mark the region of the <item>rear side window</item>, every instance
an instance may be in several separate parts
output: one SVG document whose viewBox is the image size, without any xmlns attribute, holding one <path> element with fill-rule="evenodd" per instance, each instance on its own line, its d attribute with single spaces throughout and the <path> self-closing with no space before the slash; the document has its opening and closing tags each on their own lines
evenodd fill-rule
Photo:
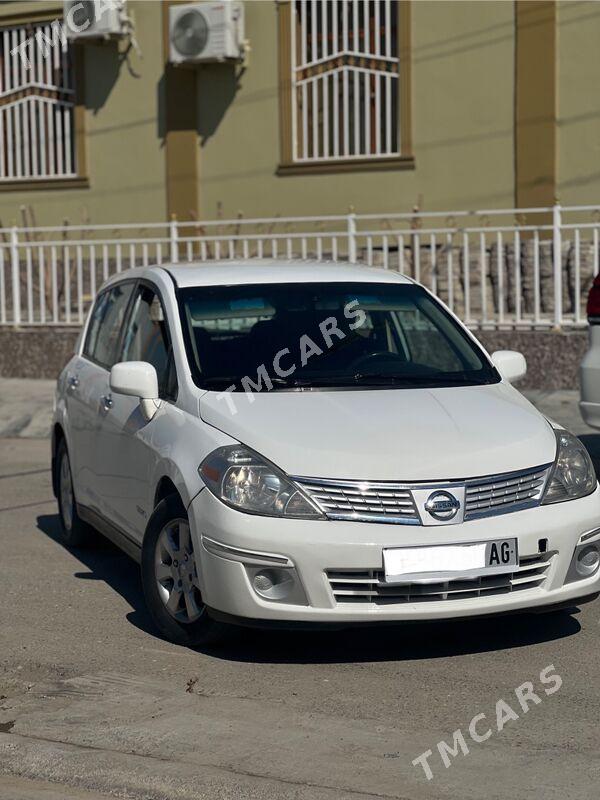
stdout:
<svg viewBox="0 0 600 800">
<path fill-rule="evenodd" d="M 159 297 L 152 289 L 146 286 L 141 286 L 136 295 L 123 340 L 122 361 L 142 361 L 152 364 L 156 369 L 159 387 L 159 396 L 164 399 L 176 399 L 177 391 L 176 378 L 170 337 L 163 307 Z"/>
<path fill-rule="evenodd" d="M 93 310 L 83 352 L 84 356 L 109 370 L 116 361 L 117 348 L 119 341 L 121 329 L 133 287 L 133 283 L 122 283 L 99 295 Z"/>
</svg>

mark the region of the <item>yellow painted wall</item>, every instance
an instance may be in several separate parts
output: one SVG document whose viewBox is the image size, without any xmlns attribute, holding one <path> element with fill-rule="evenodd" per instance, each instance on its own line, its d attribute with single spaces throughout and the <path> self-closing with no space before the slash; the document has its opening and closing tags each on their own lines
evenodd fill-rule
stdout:
<svg viewBox="0 0 600 800">
<path fill-rule="evenodd" d="M 567 205 L 600 203 L 600 2 L 574 2 L 559 2 L 558 9 L 558 179 L 557 193 L 561 203 Z"/>
<path fill-rule="evenodd" d="M 90 188 L 61 190 L 0 192 L 0 222 L 5 226 L 21 220 L 20 207 L 26 205 L 33 207 L 38 224 L 53 225 L 68 219 L 72 225 L 87 219 L 93 223 L 160 221 L 166 218 L 165 168 L 159 120 L 161 81 L 163 65 L 161 3 L 150 1 L 132 3 L 137 35 L 143 54 L 142 59 L 132 50 L 128 59 L 123 59 L 116 42 L 85 44 L 85 88 L 88 160 Z M 62 3 L 3 3 L 0 12 L 0 25 L 3 16 L 47 7 L 56 11 L 57 18 L 62 17 Z"/>
<path fill-rule="evenodd" d="M 300 176 L 276 176 L 279 154 L 277 10 L 273 0 L 251 0 L 246 3 L 247 34 L 252 47 L 248 69 L 237 79 L 233 67 L 223 65 L 204 66 L 198 70 L 198 118 L 201 215 L 214 218 L 220 203 L 225 217 L 242 211 L 245 216 L 342 213 L 352 204 L 358 212 L 407 211 L 420 200 L 425 210 L 513 206 L 514 189 L 513 107 L 514 101 L 514 8 L 512 0 L 429 2 L 414 0 L 412 7 L 413 123 L 415 170 Z M 160 2 L 130 2 L 143 59 L 132 53 L 128 63 L 119 59 L 116 44 L 85 44 L 89 189 L 0 193 L 0 221 L 5 225 L 19 218 L 19 206 L 32 204 L 39 224 L 57 224 L 67 217 L 73 224 L 87 217 L 94 223 L 166 219 L 163 102 L 161 95 L 163 60 Z M 2 3 L 0 16 L 22 10 L 39 4 Z"/>
<path fill-rule="evenodd" d="M 358 212 L 408 211 L 422 195 L 424 209 L 455 209 L 477 207 L 513 207 L 514 187 L 513 112 L 514 12 L 513 2 L 412 2 L 413 66 L 413 137 L 416 166 L 414 170 L 282 177 L 275 175 L 279 157 L 276 9 L 273 2 L 254 0 L 246 3 L 247 32 L 252 46 L 249 67 L 236 84 L 233 68 L 217 66 L 202 69 L 199 78 L 199 129 L 201 137 L 201 214 L 213 217 L 220 202 L 227 217 L 241 211 L 247 215 L 340 213 L 353 204 Z"/>
</svg>

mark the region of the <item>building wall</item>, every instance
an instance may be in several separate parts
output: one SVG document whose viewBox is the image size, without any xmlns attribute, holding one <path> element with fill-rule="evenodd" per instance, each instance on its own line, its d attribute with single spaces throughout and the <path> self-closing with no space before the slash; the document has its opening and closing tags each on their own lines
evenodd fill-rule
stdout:
<svg viewBox="0 0 600 800">
<path fill-rule="evenodd" d="M 200 69 L 198 76 L 198 126 L 200 137 L 200 204 L 203 217 L 213 217 L 220 204 L 226 218 L 240 211 L 247 215 L 344 213 L 351 204 L 360 213 L 409 210 L 417 203 L 426 210 L 513 206 L 514 190 L 513 108 L 514 100 L 514 6 L 512 2 L 412 2 L 413 146 L 416 164 L 415 169 L 317 175 L 275 175 L 279 160 L 277 15 L 276 3 L 253 0 L 246 3 L 247 34 L 252 47 L 248 69 L 237 78 L 233 67 L 213 66 Z"/>
<path fill-rule="evenodd" d="M 122 49 L 116 42 L 88 43 L 83 47 L 84 57 L 87 157 L 90 188 L 53 189 L 38 191 L 0 191 L 0 223 L 4 226 L 21 223 L 21 206 L 32 206 L 38 225 L 59 225 L 66 219 L 72 224 L 88 221 L 97 224 L 104 223 L 164 220 L 166 216 L 165 169 L 161 127 L 163 52 L 161 3 L 150 1 L 131 3 L 135 17 L 136 33 L 144 55 L 142 59 L 132 50 L 127 58 L 123 58 Z M 6 2 L 0 7 L 0 25 L 7 16 L 47 8 L 55 18 L 62 18 L 62 3 L 24 3 Z"/>
<path fill-rule="evenodd" d="M 513 108 L 514 11 L 512 2 L 412 2 L 412 123 L 415 169 L 319 175 L 276 175 L 279 158 L 279 121 L 277 5 L 270 0 L 246 1 L 247 34 L 252 48 L 246 70 L 227 65 L 208 65 L 197 70 L 197 100 L 200 216 L 214 218 L 219 206 L 226 217 L 241 211 L 246 215 L 343 213 L 351 206 L 361 213 L 411 209 L 416 203 L 425 209 L 512 206 L 514 190 L 512 118 Z M 135 17 L 136 35 L 143 52 L 142 60 L 132 50 L 126 60 L 116 42 L 84 44 L 86 114 L 89 188 L 0 192 L 0 222 L 5 226 L 21 220 L 20 206 L 33 206 L 37 224 L 128 221 L 166 220 L 164 59 L 161 2 L 129 2 Z M 0 25 L 4 16 L 40 8 L 43 4 L 7 2 L 0 8 Z M 63 5 L 45 2 L 44 6 L 61 16 Z"/>
<path fill-rule="evenodd" d="M 150 0 L 133 4 L 137 36 L 142 52 L 142 59 L 132 49 L 128 62 L 121 58 L 116 44 L 85 46 L 86 104 L 88 108 L 88 160 L 93 183 L 89 200 L 91 216 L 103 215 L 106 221 L 162 220 L 166 218 L 165 169 L 161 122 L 163 111 L 162 84 L 163 64 L 162 17 L 159 3 Z"/>
<path fill-rule="evenodd" d="M 558 170 L 557 195 L 563 205 L 598 204 L 600 200 L 600 93 L 597 86 L 600 73 L 600 4 L 593 2 L 563 2 L 558 2 L 558 154 Z"/>
<path fill-rule="evenodd" d="M 307 175 L 276 175 L 280 157 L 279 126 L 277 4 L 272 0 L 246 0 L 247 35 L 252 46 L 246 70 L 228 65 L 203 66 L 196 71 L 196 92 L 189 90 L 189 103 L 196 106 L 197 124 L 199 212 L 202 217 L 234 216 L 240 211 L 246 216 L 343 213 L 352 205 L 358 212 L 404 211 L 418 205 L 425 210 L 514 206 L 515 200 L 515 55 L 515 4 L 510 0 L 411 3 L 412 134 L 415 165 L 412 169 Z M 83 46 L 89 188 L 0 191 L 0 226 L 21 222 L 21 206 L 31 206 L 38 224 L 158 221 L 168 218 L 165 157 L 166 115 L 162 3 L 151 0 L 129 0 L 143 59 L 132 50 L 126 59 L 118 43 L 89 43 Z M 600 147 L 600 96 L 596 88 L 600 67 L 600 4 L 560 0 L 557 4 L 556 115 L 556 194 L 563 204 L 597 203 L 600 196 L 600 168 L 596 163 Z M 0 5 L 0 23 L 12 15 L 45 9 L 60 19 L 62 2 L 5 2 Z"/>
</svg>

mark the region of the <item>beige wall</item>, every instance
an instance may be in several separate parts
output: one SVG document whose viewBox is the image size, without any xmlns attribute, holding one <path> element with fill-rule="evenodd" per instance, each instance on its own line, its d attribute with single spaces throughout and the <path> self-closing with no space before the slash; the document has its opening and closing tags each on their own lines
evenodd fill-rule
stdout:
<svg viewBox="0 0 600 800">
<path fill-rule="evenodd" d="M 220 202 L 227 217 L 241 211 L 247 215 L 344 213 L 351 204 L 361 213 L 410 209 L 422 195 L 424 209 L 513 206 L 514 190 L 513 109 L 514 13 L 513 2 L 412 2 L 413 117 L 415 170 L 303 176 L 276 176 L 279 154 L 276 9 L 273 2 L 253 0 L 246 3 L 247 34 L 253 47 L 248 68 L 236 83 L 232 68 L 217 66 L 203 69 L 199 74 L 198 114 L 201 137 L 201 214 L 213 217 Z"/>
<path fill-rule="evenodd" d="M 558 178 L 557 194 L 562 204 L 600 204 L 600 4 L 596 2 L 559 2 L 558 7 Z"/>
<path fill-rule="evenodd" d="M 224 215 L 318 214 L 344 212 L 352 205 L 360 212 L 406 211 L 421 200 L 424 210 L 512 206 L 514 202 L 514 3 L 510 0 L 494 2 L 412 2 L 413 148 L 417 166 L 412 170 L 301 176 L 276 176 L 279 154 L 277 11 L 273 0 L 251 0 L 246 3 L 247 34 L 252 46 L 248 67 L 240 76 L 232 66 L 216 65 L 199 68 L 197 97 L 199 138 L 201 215 L 213 218 L 220 203 Z M 4 226 L 20 220 L 20 206 L 32 205 L 39 224 L 60 223 L 65 217 L 73 224 L 87 218 L 96 223 L 166 219 L 162 26 L 160 2 L 130 2 L 144 59 L 131 52 L 128 62 L 120 59 L 115 43 L 85 45 L 89 189 L 0 192 L 0 221 Z M 600 3 L 564 1 L 558 3 L 558 95 L 557 193 L 563 204 L 600 202 L 600 47 Z M 0 5 L 0 21 L 7 15 L 45 7 L 61 13 L 62 3 L 7 2 Z"/>
<path fill-rule="evenodd" d="M 131 3 L 135 17 L 136 31 L 143 54 L 141 60 L 133 50 L 127 60 L 121 58 L 117 42 L 85 44 L 85 89 L 88 167 L 90 188 L 42 191 L 20 191 L 0 192 L 0 222 L 5 226 L 21 220 L 20 207 L 25 205 L 33 207 L 38 224 L 61 224 L 65 218 L 73 225 L 87 220 L 97 224 L 102 223 L 162 220 L 166 218 L 165 169 L 158 114 L 163 62 L 161 8 L 157 1 Z M 0 24 L 3 16 L 47 7 L 62 18 L 62 3 L 14 3 L 3 3 L 0 12 Z"/>
<path fill-rule="evenodd" d="M 132 3 L 135 16 L 136 34 L 142 50 L 143 59 L 132 50 L 128 61 L 119 60 L 116 44 L 106 46 L 101 44 L 85 46 L 86 95 L 88 124 L 88 160 L 92 185 L 89 201 L 90 214 L 95 218 L 101 214 L 111 219 L 148 220 L 163 220 L 166 214 L 165 169 L 159 114 L 162 110 L 161 81 L 163 70 L 162 25 L 160 3 L 151 1 Z"/>
</svg>

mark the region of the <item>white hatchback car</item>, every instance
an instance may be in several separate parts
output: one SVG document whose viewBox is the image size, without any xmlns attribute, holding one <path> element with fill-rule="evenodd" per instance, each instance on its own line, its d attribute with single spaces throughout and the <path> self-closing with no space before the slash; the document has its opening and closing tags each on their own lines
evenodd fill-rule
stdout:
<svg viewBox="0 0 600 800">
<path fill-rule="evenodd" d="M 525 373 L 524 356 L 503 350 L 489 357 L 458 319 L 425 288 L 396 273 L 357 266 L 301 263 L 226 263 L 134 269 L 109 279 L 97 297 L 75 353 L 58 380 L 52 442 L 54 486 L 67 545 L 83 545 L 96 528 L 140 562 L 145 596 L 155 624 L 169 639 L 186 644 L 202 643 L 221 635 L 231 622 L 255 625 L 326 624 L 335 625 L 454 618 L 523 610 L 544 611 L 593 599 L 600 592 L 600 494 L 590 456 L 577 438 L 544 418 L 510 383 Z"/>
</svg>

